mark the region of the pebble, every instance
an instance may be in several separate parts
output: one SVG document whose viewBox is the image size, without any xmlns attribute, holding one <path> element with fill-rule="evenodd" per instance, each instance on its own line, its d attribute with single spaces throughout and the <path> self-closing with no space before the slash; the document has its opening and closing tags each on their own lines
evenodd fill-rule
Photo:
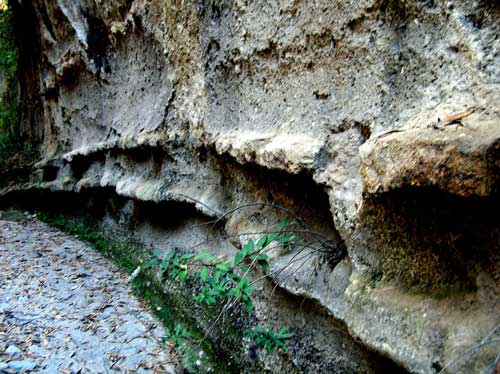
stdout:
<svg viewBox="0 0 500 374">
<path fill-rule="evenodd" d="M 20 361 L 12 361 L 8 363 L 8 368 L 14 371 L 21 372 L 21 371 L 34 370 L 37 366 L 37 364 L 31 361 L 22 360 Z"/>
<path fill-rule="evenodd" d="M 24 216 L 22 222 L 0 220 L 0 349 L 1 355 L 0 370 L 5 372 L 68 373 L 140 373 L 175 373 L 178 358 L 170 348 L 161 342 L 165 334 L 161 323 L 155 319 L 145 305 L 132 294 L 127 278 L 114 264 L 88 245 L 38 221 L 32 216 Z"/>
<path fill-rule="evenodd" d="M 10 345 L 5 351 L 4 354 L 10 356 L 14 358 L 16 358 L 20 357 L 22 353 L 21 350 L 14 345 Z"/>
</svg>

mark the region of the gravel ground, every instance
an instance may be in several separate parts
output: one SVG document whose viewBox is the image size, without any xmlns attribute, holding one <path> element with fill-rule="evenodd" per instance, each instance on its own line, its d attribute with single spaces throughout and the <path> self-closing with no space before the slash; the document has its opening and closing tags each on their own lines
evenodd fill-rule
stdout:
<svg viewBox="0 0 500 374">
<path fill-rule="evenodd" d="M 120 272 L 114 264 L 87 245 L 34 219 L 26 219 L 21 222 L 0 221 L 0 373 L 25 372 L 50 373 L 174 373 L 176 357 L 168 347 L 160 343 L 165 330 L 141 302 L 131 294 L 126 275 Z"/>
</svg>

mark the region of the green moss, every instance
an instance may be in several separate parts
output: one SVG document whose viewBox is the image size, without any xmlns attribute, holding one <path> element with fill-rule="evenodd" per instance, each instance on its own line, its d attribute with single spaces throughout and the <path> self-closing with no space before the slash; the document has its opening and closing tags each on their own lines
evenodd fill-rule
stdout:
<svg viewBox="0 0 500 374">
<path fill-rule="evenodd" d="M 458 247 L 453 238 L 457 236 L 454 226 L 444 225 L 442 217 L 429 215 L 430 208 L 425 205 L 433 204 L 439 198 L 425 196 L 430 202 L 422 198 L 394 195 L 369 199 L 365 205 L 360 219 L 363 223 L 369 250 L 368 258 L 372 265 L 371 286 L 378 288 L 392 284 L 411 294 L 425 294 L 437 299 L 441 299 L 452 295 L 475 291 L 475 280 L 478 270 L 470 256 Z"/>
</svg>

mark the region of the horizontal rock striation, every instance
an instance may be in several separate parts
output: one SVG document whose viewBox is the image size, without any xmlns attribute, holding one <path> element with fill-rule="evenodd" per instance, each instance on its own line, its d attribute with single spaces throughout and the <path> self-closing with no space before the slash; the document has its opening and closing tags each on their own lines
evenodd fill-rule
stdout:
<svg viewBox="0 0 500 374">
<path fill-rule="evenodd" d="M 5 200 L 28 192 L 79 195 L 102 190 L 106 212 L 100 215 L 105 225 L 121 227 L 136 239 L 156 246 L 188 248 L 198 239 L 216 234 L 191 228 L 239 206 L 250 206 L 224 217 L 217 241 L 220 253 L 232 254 L 251 232 L 263 231 L 284 216 L 270 204 L 277 204 L 297 214 L 309 229 L 327 238 L 301 264 L 290 261 L 301 248 L 273 256 L 270 269 L 285 269 L 261 286 L 254 318 L 291 327 L 300 332 L 288 355 L 261 359 L 263 367 L 275 372 L 387 372 L 390 361 L 413 373 L 431 373 L 459 368 L 446 363 L 482 340 L 500 321 L 500 239 L 498 212 L 500 153 L 500 63 L 499 59 L 500 7 L 493 1 L 464 2 L 460 1 L 230 1 L 54 0 L 13 3 L 20 40 L 21 130 L 24 138 L 36 145 L 40 155 L 29 182 L 12 184 L 1 190 Z M 481 372 L 495 361 L 495 350 L 478 350 L 467 365 L 469 372 Z M 140 206 L 156 207 L 167 216 L 150 223 Z M 443 119 L 466 111 L 470 114 L 455 122 Z M 351 347 L 345 337 L 353 336 L 358 343 Z M 176 204 L 179 209 L 171 211 L 162 204 Z M 113 199 L 125 199 L 127 203 L 113 205 Z M 276 286 L 280 297 L 271 296 Z M 310 304 L 303 310 L 301 299 Z"/>
</svg>

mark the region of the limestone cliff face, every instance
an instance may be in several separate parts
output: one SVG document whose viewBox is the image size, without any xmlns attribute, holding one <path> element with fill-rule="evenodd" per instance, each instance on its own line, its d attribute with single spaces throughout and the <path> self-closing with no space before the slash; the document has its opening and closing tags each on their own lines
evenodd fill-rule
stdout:
<svg viewBox="0 0 500 374">
<path fill-rule="evenodd" d="M 329 237 L 327 251 L 312 251 L 305 263 L 293 263 L 294 251 L 273 258 L 272 269 L 286 268 L 262 287 L 257 319 L 284 322 L 302 332 L 285 360 L 267 362 L 271 371 L 326 372 L 375 372 L 384 370 L 373 357 L 379 353 L 414 373 L 436 373 L 457 354 L 477 343 L 500 322 L 500 229 L 498 211 L 500 152 L 500 7 L 496 1 L 329 1 L 281 1 L 39 0 L 14 4 L 18 19 L 25 19 L 21 65 L 22 104 L 21 127 L 25 137 L 39 145 L 40 157 L 30 183 L 3 191 L 35 189 L 80 193 L 101 189 L 129 199 L 117 216 L 134 217 L 138 205 L 177 202 L 193 215 L 161 230 L 152 223 L 135 222 L 134 235 L 143 241 L 183 247 L 207 233 L 184 223 L 207 220 L 240 205 L 261 202 L 279 204 L 299 214 L 309 226 Z M 219 242 L 229 254 L 241 239 L 238 233 L 261 230 L 280 213 L 269 206 L 254 206 L 252 211 L 230 216 L 224 222 L 224 232 L 239 239 Z M 473 373 L 490 366 L 496 353 L 485 349 L 468 364 Z M 302 310 L 293 295 L 317 301 L 316 309 Z M 347 331 L 360 342 L 351 349 L 345 344 Z M 266 294 L 276 283 L 281 291 L 279 299 Z M 467 111 L 459 123 L 447 117 Z"/>
</svg>

